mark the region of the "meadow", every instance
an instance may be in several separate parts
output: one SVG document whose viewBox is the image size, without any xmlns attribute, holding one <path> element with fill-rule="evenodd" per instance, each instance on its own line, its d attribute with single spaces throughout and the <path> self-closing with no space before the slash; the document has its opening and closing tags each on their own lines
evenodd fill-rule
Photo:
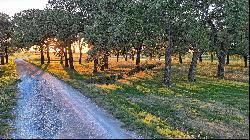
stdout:
<svg viewBox="0 0 250 140">
<path fill-rule="evenodd" d="M 78 64 L 78 62 L 74 62 L 75 70 L 67 68 L 60 64 L 59 61 L 53 61 L 49 64 L 40 65 L 39 55 L 29 54 L 19 54 L 13 57 L 21 57 L 66 82 L 94 101 L 101 107 L 105 109 L 115 117 L 122 121 L 123 125 L 126 129 L 135 131 L 139 134 L 146 138 L 249 138 L 249 68 L 244 68 L 243 61 L 238 61 L 237 58 L 231 60 L 229 65 L 226 65 L 225 79 L 220 80 L 215 77 L 216 73 L 217 64 L 216 60 L 213 62 L 205 58 L 202 62 L 198 62 L 196 82 L 189 83 L 187 79 L 187 74 L 189 66 L 189 56 L 185 57 L 183 64 L 179 64 L 177 59 L 174 56 L 172 69 L 173 83 L 171 87 L 167 87 L 162 84 L 164 62 L 157 60 L 150 61 L 145 59 L 141 62 L 143 67 L 152 64 L 158 64 L 155 68 L 139 71 L 128 76 L 127 73 L 135 68 L 133 60 L 125 61 L 121 58 L 118 64 L 115 58 L 109 58 L 109 69 L 92 75 L 92 69 L 93 63 L 87 63 L 86 61 L 82 64 Z M 121 78 L 115 78 L 110 82 L 101 83 L 97 81 L 89 80 L 98 77 L 110 77 L 110 75 L 120 74 L 124 73 Z M 76 55 L 75 60 L 78 60 Z"/>
</svg>

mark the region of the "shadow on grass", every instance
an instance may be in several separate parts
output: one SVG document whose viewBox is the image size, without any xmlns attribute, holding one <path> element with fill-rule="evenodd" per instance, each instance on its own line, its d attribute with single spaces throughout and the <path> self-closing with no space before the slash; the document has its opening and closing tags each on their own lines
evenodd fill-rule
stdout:
<svg viewBox="0 0 250 140">
<path fill-rule="evenodd" d="M 203 101 L 208 102 L 221 102 L 227 105 L 229 105 L 238 109 L 244 112 L 250 112 L 248 111 L 249 103 L 249 85 L 245 83 L 241 83 L 223 80 L 213 79 L 202 77 L 197 77 L 197 81 L 193 83 L 178 81 L 169 88 L 164 86 L 160 81 L 160 79 L 154 78 L 156 79 L 139 78 L 141 79 L 135 81 L 129 80 L 128 81 L 133 84 L 132 85 L 122 86 L 124 89 L 124 91 L 129 90 L 133 90 L 135 91 L 131 91 L 131 93 L 138 93 L 134 89 L 139 89 L 141 94 L 141 95 L 149 93 L 151 93 L 162 96 L 173 96 L 173 95 L 177 96 L 181 95 L 185 97 Z"/>
<path fill-rule="evenodd" d="M 176 103 L 171 104 L 169 103 L 163 103 L 164 99 L 160 100 L 163 98 L 177 99 L 181 101 L 180 104 L 188 108 L 184 111 L 189 111 L 189 109 L 196 109 L 199 116 L 203 119 L 211 119 L 215 118 L 220 121 L 227 122 L 225 121 L 238 120 L 216 112 L 207 108 L 203 110 L 199 108 L 199 104 L 196 105 L 188 101 L 197 100 L 207 103 L 212 103 L 216 102 L 225 104 L 226 108 L 236 108 L 241 111 L 244 115 L 248 113 L 249 102 L 248 85 L 245 83 L 236 82 L 201 76 L 197 76 L 197 81 L 193 83 L 187 82 L 185 75 L 173 75 L 173 86 L 169 88 L 164 86 L 162 83 L 162 78 L 161 69 L 157 69 L 155 74 L 152 79 L 146 78 L 138 78 L 138 80 L 131 80 L 125 79 L 130 82 L 130 84 L 114 82 L 114 83 L 122 88 L 119 89 L 111 90 L 107 93 L 102 93 L 95 91 L 87 93 L 90 97 L 116 117 L 122 120 L 125 124 L 127 126 L 132 129 L 141 129 L 147 136 L 161 138 L 161 136 L 154 125 L 159 125 L 155 122 L 149 123 L 145 122 L 147 116 L 139 116 L 140 112 L 145 112 L 145 114 L 149 114 L 154 116 L 159 117 L 165 121 L 160 123 L 162 128 L 169 127 L 175 129 L 182 125 L 182 121 L 179 117 L 180 115 L 175 107 Z M 86 82 L 88 78 L 74 70 L 66 67 L 63 67 L 65 71 L 69 74 L 72 80 L 70 83 L 84 91 L 82 89 L 86 88 L 87 83 L 80 83 L 73 79 Z M 185 129 L 194 133 L 200 131 L 189 126 L 185 126 Z M 150 102 L 147 98 L 147 93 L 157 98 L 152 98 L 156 102 Z M 102 75 L 102 73 L 92 76 L 95 77 Z M 175 120 L 173 122 L 169 121 L 168 118 Z M 137 103 L 136 99 L 143 100 L 138 102 Z M 145 130 L 146 127 L 149 130 Z M 102 88 L 94 87 L 100 89 Z"/>
<path fill-rule="evenodd" d="M 81 80 L 85 82 L 87 82 L 88 79 L 86 77 L 88 76 L 79 73 L 74 69 L 68 68 L 70 67 L 64 67 L 66 66 L 62 65 L 63 69 L 68 73 L 71 79 Z"/>
<path fill-rule="evenodd" d="M 177 126 L 182 124 L 178 122 L 178 113 L 175 117 L 177 110 L 173 107 L 177 105 L 174 101 L 169 107 L 169 100 L 162 104 L 164 100 L 163 96 L 169 99 L 178 99 L 180 104 L 185 107 L 195 109 L 198 116 L 211 121 L 217 120 L 221 122 L 228 123 L 234 121 L 243 126 L 247 127 L 247 124 L 241 124 L 242 120 L 241 118 L 233 115 L 227 114 L 222 114 L 211 108 L 201 108 L 200 104 L 196 104 L 191 101 L 203 101 L 203 103 L 213 104 L 215 105 L 218 103 L 223 103 L 222 106 L 229 110 L 235 108 L 241 112 L 244 117 L 249 116 L 249 95 L 247 90 L 248 86 L 236 85 L 231 84 L 227 85 L 227 83 L 222 84 L 221 81 L 211 80 L 206 79 L 208 78 L 198 79 L 203 82 L 190 83 L 188 87 L 183 87 L 178 85 L 173 85 L 171 88 L 165 87 L 158 83 L 154 83 L 155 80 L 144 78 L 140 79 L 136 81 L 127 80 L 134 83 L 131 85 L 123 84 L 119 84 L 122 88 L 122 90 L 116 90 L 112 92 L 123 93 L 129 97 L 135 98 L 139 101 L 138 105 L 146 111 L 161 117 L 166 118 L 170 117 L 172 118 L 176 118 L 174 124 L 178 124 L 173 126 L 179 127 Z M 152 96 L 154 100 L 147 104 L 148 100 L 144 101 L 146 95 L 146 98 Z M 185 102 L 189 100 L 191 102 Z M 177 95 L 181 94 L 182 96 Z M 186 110 L 187 112 L 190 110 Z M 163 89 L 165 90 L 158 90 Z"/>
<path fill-rule="evenodd" d="M 107 93 L 100 93 L 99 90 L 98 91 L 91 89 L 86 88 L 87 83 L 82 82 L 80 83 L 76 81 L 72 80 L 73 81 L 68 81 L 72 86 L 78 89 L 83 92 L 87 96 L 92 98 L 97 104 L 103 107 L 116 117 L 124 122 L 124 125 L 130 130 L 136 130 L 145 135 L 146 136 L 153 138 L 166 138 L 166 137 L 160 134 L 157 130 L 159 126 L 162 129 L 166 129 L 170 128 L 170 132 L 175 132 L 176 128 L 177 127 L 173 126 L 164 120 L 165 121 L 159 122 L 153 122 L 149 124 L 148 123 L 144 121 L 145 117 L 146 117 L 151 114 L 155 117 L 154 115 L 157 115 L 156 110 L 160 108 L 154 107 L 149 107 L 151 106 L 147 104 L 143 104 L 132 102 L 130 101 L 129 96 L 133 96 L 135 95 L 130 95 L 122 93 L 123 94 L 118 94 L 117 92 Z M 64 70 L 69 74 L 72 79 L 75 79 L 83 81 L 86 80 L 83 76 L 76 71 L 66 67 L 64 67 Z M 124 92 L 130 92 L 135 93 L 133 92 L 140 94 L 140 91 L 134 87 L 130 88 L 129 87 L 128 85 L 124 85 L 128 89 L 131 89 L 131 91 L 128 90 Z M 171 114 L 167 113 L 166 115 L 171 116 L 175 114 Z M 98 89 L 100 89 L 98 87 L 94 87 Z M 177 135 L 173 137 L 177 137 Z M 144 115 L 139 115 L 142 114 Z"/>
<path fill-rule="evenodd" d="M 188 132 L 192 134 L 199 135 L 198 133 L 202 131 L 198 128 L 193 128 L 190 126 L 186 124 L 184 125 L 182 120 L 184 116 L 181 116 L 184 114 L 178 114 L 178 108 L 175 107 L 179 105 L 186 106 L 187 108 L 191 107 L 186 105 L 190 103 L 182 102 L 178 102 L 172 101 L 170 100 L 176 98 L 181 98 L 180 101 L 186 97 L 176 97 L 174 93 L 171 90 L 171 88 L 167 88 L 165 87 L 169 93 L 164 93 L 164 97 L 160 92 L 158 88 L 165 88 L 161 86 L 155 86 L 158 84 L 155 84 L 149 87 L 146 87 L 152 83 L 154 82 L 149 82 L 148 79 L 143 78 L 138 81 L 132 85 L 125 84 L 123 83 L 118 83 L 119 86 L 121 86 L 121 89 L 111 90 L 109 94 L 112 95 L 120 95 L 125 98 L 128 102 L 131 102 L 136 105 L 140 107 L 140 110 L 144 110 L 142 111 L 155 116 L 159 117 L 164 120 L 162 120 L 161 125 L 180 130 L 185 126 L 185 130 L 182 129 L 182 132 Z M 209 134 L 205 134 L 204 132 L 201 137 L 211 135 L 211 137 L 216 137 Z M 152 124 L 146 124 L 149 125 L 153 125 L 154 123 L 153 121 Z M 134 81 L 128 80 L 132 83 Z M 188 112 L 188 109 L 184 111 Z M 143 83 L 147 83 L 146 85 Z"/>
</svg>

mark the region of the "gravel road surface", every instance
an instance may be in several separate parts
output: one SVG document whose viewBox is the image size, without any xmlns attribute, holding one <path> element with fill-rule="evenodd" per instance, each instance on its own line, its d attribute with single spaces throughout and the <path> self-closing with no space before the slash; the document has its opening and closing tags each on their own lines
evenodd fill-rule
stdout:
<svg viewBox="0 0 250 140">
<path fill-rule="evenodd" d="M 41 70 L 29 63 L 21 59 L 16 59 L 15 62 L 17 67 L 17 71 L 21 80 L 21 81 L 18 85 L 17 106 L 15 109 L 16 118 L 13 125 L 16 130 L 13 132 L 12 137 L 16 139 L 23 138 L 52 138 L 56 139 L 60 138 L 62 139 L 67 138 L 71 139 L 86 138 L 104 138 L 108 139 L 117 138 L 139 138 L 133 133 L 124 130 L 120 127 L 121 123 L 112 117 L 106 112 L 100 108 L 89 99 L 67 84 L 59 80 L 55 77 Z"/>
</svg>

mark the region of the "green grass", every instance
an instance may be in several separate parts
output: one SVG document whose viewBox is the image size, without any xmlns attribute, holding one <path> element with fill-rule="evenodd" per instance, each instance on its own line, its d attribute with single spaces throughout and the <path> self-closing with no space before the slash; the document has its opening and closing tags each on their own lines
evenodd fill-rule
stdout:
<svg viewBox="0 0 250 140">
<path fill-rule="evenodd" d="M 9 133 L 12 129 L 9 124 L 8 122 L 15 117 L 14 116 L 12 113 L 12 110 L 15 105 L 16 99 L 15 101 L 17 87 L 16 85 L 18 80 L 14 63 L 12 60 L 9 64 L 4 65 L 0 65 L 0 138 L 9 138 Z"/>
<path fill-rule="evenodd" d="M 187 82 L 187 74 L 189 63 L 188 61 L 181 65 L 174 61 L 173 69 L 173 84 L 171 88 L 166 87 L 162 84 L 163 74 L 163 67 L 160 66 L 151 70 L 147 70 L 126 78 L 119 80 L 112 84 L 88 84 L 84 81 L 93 76 L 91 73 L 92 63 L 85 63 L 82 65 L 75 64 L 76 70 L 65 68 L 57 62 L 52 62 L 51 64 L 42 66 L 36 61 L 29 60 L 29 61 L 63 80 L 82 92 L 85 96 L 89 97 L 99 105 L 121 121 L 126 129 L 135 131 L 147 138 L 248 138 L 249 134 L 249 84 L 246 77 L 249 77 L 249 69 L 242 67 L 242 62 L 233 62 L 226 67 L 226 80 L 219 80 L 215 78 L 216 72 L 217 62 L 210 63 L 208 60 L 198 64 L 196 83 L 191 83 Z M 133 68 L 131 62 L 119 64 L 111 60 L 110 63 L 113 68 L 105 73 L 114 73 L 118 69 L 119 73 L 122 69 Z"/>
</svg>

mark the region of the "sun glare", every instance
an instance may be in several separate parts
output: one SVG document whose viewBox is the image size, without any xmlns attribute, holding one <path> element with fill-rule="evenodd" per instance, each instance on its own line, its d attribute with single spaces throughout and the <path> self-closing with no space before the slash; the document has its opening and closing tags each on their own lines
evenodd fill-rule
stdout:
<svg viewBox="0 0 250 140">
<path fill-rule="evenodd" d="M 75 41 L 75 42 L 71 44 L 71 47 L 75 54 L 76 53 L 80 53 L 80 44 L 82 48 L 82 53 L 86 53 L 90 50 L 89 43 L 88 45 L 85 41 L 84 43 L 84 39 L 81 39 L 81 41 L 79 45 L 79 41 Z M 52 43 L 50 43 L 49 47 L 49 51 L 52 52 L 57 52 L 59 51 L 57 47 L 56 49 L 56 45 L 53 41 Z M 33 53 L 31 52 L 38 53 L 39 51 L 39 46 L 35 45 L 31 47 L 28 51 L 28 52 Z M 56 38 L 55 41 L 57 41 Z"/>
</svg>

